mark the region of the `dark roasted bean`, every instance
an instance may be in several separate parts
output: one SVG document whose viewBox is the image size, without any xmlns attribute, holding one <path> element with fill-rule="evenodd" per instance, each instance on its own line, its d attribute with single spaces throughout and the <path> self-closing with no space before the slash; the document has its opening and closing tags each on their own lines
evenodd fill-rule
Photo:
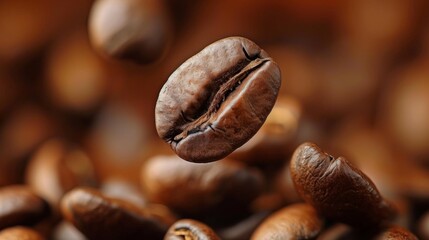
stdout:
<svg viewBox="0 0 429 240">
<path fill-rule="evenodd" d="M 162 239 L 167 230 L 168 226 L 164 223 L 156 216 L 146 209 L 140 208 L 130 203 L 121 200 L 106 197 L 97 191 L 89 188 L 78 188 L 66 194 L 62 200 L 61 204 L 61 208 L 64 218 L 75 225 L 84 235 L 90 239 Z"/>
<path fill-rule="evenodd" d="M 216 42 L 210 45 L 184 63 L 173 73 L 160 91 L 156 105 L 155 116 L 156 127 L 160 137 L 170 144 L 173 150 L 183 159 L 195 162 L 208 162 L 222 159 L 250 139 L 262 125 L 270 112 L 275 102 L 281 82 L 279 69 L 277 65 L 267 54 L 254 43 L 247 39 L 239 37 L 230 37 Z"/>
<path fill-rule="evenodd" d="M 25 186 L 16 185 L 0 188 L 0 229 L 1 229 L 17 225 L 31 225 L 35 224 L 48 217 L 51 211 L 47 202 L 43 199 L 34 193 L 30 188 Z"/>
<path fill-rule="evenodd" d="M 297 148 L 292 157 L 291 162 L 291 172 L 294 183 L 298 192 L 304 200 L 314 206 L 321 215 L 331 219 L 349 224 L 356 227 L 369 228 L 376 228 L 385 221 L 393 218 L 395 212 L 391 205 L 384 200 L 371 180 L 363 173 L 343 157 L 335 158 L 324 152 L 316 145 L 312 143 L 304 143 Z"/>
<path fill-rule="evenodd" d="M 168 231 L 163 240 L 221 240 L 212 229 L 208 226 L 198 221 L 189 219 L 182 219 L 173 224 Z"/>
<path fill-rule="evenodd" d="M 198 164 L 185 161 L 174 155 L 168 156 L 159 155 L 148 160 L 142 169 L 141 181 L 146 195 L 151 201 L 164 204 L 179 212 L 191 214 L 214 210 L 218 207 L 227 206 L 234 206 L 235 210 L 245 207 L 262 191 L 263 179 L 259 171 L 248 168 L 243 164 L 225 159 L 221 161 L 204 164 Z"/>
</svg>

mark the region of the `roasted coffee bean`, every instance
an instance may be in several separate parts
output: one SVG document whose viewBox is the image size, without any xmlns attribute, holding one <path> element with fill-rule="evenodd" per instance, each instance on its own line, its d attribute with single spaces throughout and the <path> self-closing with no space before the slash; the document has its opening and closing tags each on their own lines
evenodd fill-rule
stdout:
<svg viewBox="0 0 429 240">
<path fill-rule="evenodd" d="M 31 160 L 27 167 L 26 176 L 26 182 L 33 189 L 52 204 L 56 206 L 58 205 L 62 196 L 68 191 L 78 186 L 97 186 L 97 179 L 94 168 L 90 159 L 83 151 L 76 147 L 71 146 L 59 139 L 54 139 L 48 141 L 42 145 Z"/>
<path fill-rule="evenodd" d="M 15 226 L 17 227 L 12 227 L 4 229 L 5 230 L 0 231 L 0 239 L 5 240 L 44 240 L 45 238 L 41 236 L 38 232 L 29 228 L 20 226 Z"/>
<path fill-rule="evenodd" d="M 162 239 L 167 230 L 168 226 L 159 218 L 153 214 L 147 209 L 140 208 L 130 203 L 118 199 L 110 198 L 104 196 L 96 190 L 88 188 L 78 188 L 71 191 L 64 196 L 61 202 L 61 208 L 64 218 L 70 222 L 86 236 L 90 239 Z"/>
<path fill-rule="evenodd" d="M 168 231 L 163 240 L 220 240 L 220 239 L 213 230 L 208 226 L 198 221 L 190 219 L 182 219 L 173 224 Z"/>
<path fill-rule="evenodd" d="M 276 63 L 269 57 L 267 53 L 250 40 L 240 37 L 230 37 L 213 43 L 185 62 L 172 74 L 160 91 L 156 105 L 155 114 L 156 129 L 160 137 L 170 144 L 171 148 L 183 159 L 195 162 L 208 162 L 218 160 L 225 157 L 252 137 L 262 125 L 273 107 L 281 84 L 280 71 Z"/>
<path fill-rule="evenodd" d="M 158 59 L 165 51 L 171 36 L 171 25 L 167 10 L 162 1 L 154 0 L 99 0 L 94 3 L 91 11 L 89 23 L 89 31 L 93 46 L 103 53 L 114 58 L 131 60 L 140 63 L 149 63 Z"/>
<path fill-rule="evenodd" d="M 365 174 L 355 167 L 343 157 L 335 158 L 321 150 L 317 145 L 307 142 L 299 146 L 295 151 L 291 160 L 291 174 L 296 188 L 298 192 L 304 200 L 314 206 L 321 215 L 333 220 L 346 223 L 359 228 L 374 229 L 378 227 L 384 222 L 393 218 L 396 212 L 391 205 L 384 200 L 373 183 Z"/>
<path fill-rule="evenodd" d="M 408 230 L 404 228 L 397 226 L 393 226 L 384 230 L 375 237 L 375 240 L 417 240 L 418 238 L 412 233 Z"/>
<path fill-rule="evenodd" d="M 175 155 L 160 155 L 152 158 L 148 159 L 142 169 L 141 180 L 146 197 L 153 202 L 164 204 L 181 213 L 192 214 L 202 213 L 208 211 L 212 211 L 220 207 L 234 206 L 234 210 L 244 208 L 256 197 L 262 192 L 263 178 L 259 171 L 251 169 L 240 163 L 226 159 L 216 162 L 204 164 L 200 164 L 184 161 Z"/>
<path fill-rule="evenodd" d="M 18 185 L 11 186 L 0 188 L 0 229 L 1 229 L 17 225 L 32 225 L 37 223 L 49 216 L 50 210 L 48 203 L 43 199 L 34 193 L 29 187 Z"/>
<path fill-rule="evenodd" d="M 324 222 L 311 205 L 303 203 L 296 203 L 288 206 L 274 213 L 265 220 L 255 231 L 251 238 L 253 240 L 271 240 L 304 239 L 313 239 L 319 234 L 322 229 Z"/>
</svg>

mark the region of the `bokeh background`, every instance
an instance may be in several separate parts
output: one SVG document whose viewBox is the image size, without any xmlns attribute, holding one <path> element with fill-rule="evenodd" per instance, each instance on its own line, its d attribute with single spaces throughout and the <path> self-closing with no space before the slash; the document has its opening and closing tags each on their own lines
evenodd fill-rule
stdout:
<svg viewBox="0 0 429 240">
<path fill-rule="evenodd" d="M 94 164 L 98 181 L 102 182 L 112 178 L 120 178 L 138 184 L 141 164 L 150 156 L 160 152 L 171 152 L 166 144 L 157 137 L 154 124 L 154 108 L 159 90 L 172 72 L 185 60 L 216 40 L 230 36 L 242 36 L 250 39 L 266 50 L 282 70 L 282 85 L 277 106 L 282 109 L 270 118 L 271 129 L 267 131 L 276 136 L 275 143 L 281 153 L 274 156 L 286 163 L 294 148 L 304 141 L 312 141 L 336 155 L 344 155 L 357 164 L 376 184 L 384 195 L 404 194 L 416 210 L 412 219 L 419 219 L 429 207 L 429 0 L 327 0 L 323 1 L 301 0 L 205 0 L 163 0 L 165 13 L 170 21 L 169 43 L 162 57 L 152 63 L 143 65 L 108 58 L 95 50 L 89 41 L 88 22 L 93 1 L 87 0 L 62 1 L 48 0 L 0 0 L 0 186 L 29 182 L 28 166 L 45 142 L 55 138 L 77 147 L 81 158 L 87 159 Z M 238 152 L 236 158 L 247 158 Z M 265 155 L 268 151 L 259 155 L 262 161 Z"/>
</svg>

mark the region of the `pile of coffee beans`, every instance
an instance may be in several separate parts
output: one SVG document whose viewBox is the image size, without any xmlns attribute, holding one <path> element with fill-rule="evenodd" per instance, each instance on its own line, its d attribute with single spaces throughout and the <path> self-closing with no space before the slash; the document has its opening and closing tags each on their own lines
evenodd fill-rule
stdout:
<svg viewBox="0 0 429 240">
<path fill-rule="evenodd" d="M 65 1 L 43 0 L 1 0 L 0 5 L 0 240 L 117 240 L 121 239 L 174 240 L 274 240 L 301 239 L 334 240 L 429 239 L 429 2 L 424 0 L 329 0 L 325 1 L 297 0 L 206 0 L 85 0 Z"/>
</svg>

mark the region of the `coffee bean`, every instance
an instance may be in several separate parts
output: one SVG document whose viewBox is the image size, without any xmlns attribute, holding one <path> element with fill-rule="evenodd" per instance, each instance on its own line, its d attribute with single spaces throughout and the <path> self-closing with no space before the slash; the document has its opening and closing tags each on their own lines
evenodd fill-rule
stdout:
<svg viewBox="0 0 429 240">
<path fill-rule="evenodd" d="M 7 228 L 1 231 L 0 232 L 0 239 L 5 240 L 42 240 L 46 239 L 42 237 L 39 233 L 34 230 L 30 228 L 19 226 L 15 227 L 13 227 Z"/>
<path fill-rule="evenodd" d="M 299 146 L 294 153 L 291 160 L 291 172 L 293 181 L 298 192 L 304 200 L 314 206 L 317 211 L 322 215 L 326 217 L 337 221 L 346 223 L 359 228 L 374 229 L 378 227 L 384 222 L 393 218 L 395 211 L 391 205 L 384 200 L 371 180 L 365 174 L 355 167 L 343 157 L 335 158 L 324 152 L 315 144 L 307 142 Z"/>
<path fill-rule="evenodd" d="M 190 219 L 182 219 L 173 224 L 168 231 L 163 240 L 221 240 L 212 229 L 208 226 L 198 221 Z"/>
<path fill-rule="evenodd" d="M 251 238 L 253 240 L 270 240 L 303 239 L 311 239 L 316 237 L 322 229 L 324 222 L 321 217 L 319 217 L 315 209 L 311 205 L 303 203 L 296 203 L 288 206 L 276 212 L 266 219 L 255 231 Z"/>
<path fill-rule="evenodd" d="M 78 188 L 71 191 L 64 196 L 61 203 L 61 208 L 64 218 L 70 222 L 86 236 L 90 239 L 162 239 L 167 230 L 168 226 L 164 223 L 147 209 L 140 208 L 128 202 L 123 201 L 119 199 L 109 198 L 104 196 L 99 192 L 93 189 L 87 188 Z"/>
<path fill-rule="evenodd" d="M 249 40 L 241 37 L 230 37 L 213 43 L 183 63 L 169 78 L 161 90 L 156 104 L 155 117 L 156 128 L 160 137 L 165 140 L 180 157 L 186 160 L 196 162 L 209 162 L 223 158 L 242 145 L 254 135 L 262 125 L 273 107 L 277 96 L 281 81 L 279 68 L 266 52 Z"/>
<path fill-rule="evenodd" d="M 408 230 L 404 228 L 397 226 L 393 226 L 384 230 L 375 237 L 375 240 L 417 240 L 418 238 L 412 233 Z"/>
<path fill-rule="evenodd" d="M 138 63 L 149 63 L 158 59 L 165 51 L 171 36 L 171 25 L 163 1 L 153 0 L 99 0 L 94 3 L 91 12 L 89 22 L 89 31 L 93 45 L 101 52 L 114 58 L 131 60 Z"/>
<path fill-rule="evenodd" d="M 71 146 L 64 141 L 59 139 L 53 139 L 43 144 L 35 154 L 27 167 L 26 176 L 26 183 L 47 200 L 54 206 L 58 205 L 62 196 L 68 191 L 78 186 L 97 186 L 97 179 L 94 167 L 91 161 L 85 152 L 76 147 Z"/>
<path fill-rule="evenodd" d="M 37 223 L 49 216 L 50 212 L 51 212 L 47 202 L 43 199 L 37 195 L 29 188 L 25 186 L 19 185 L 14 185 L 12 186 L 4 187 L 0 189 L 0 229 L 1 229 L 17 225 L 32 225 Z"/>
<path fill-rule="evenodd" d="M 185 161 L 174 155 L 160 155 L 148 159 L 142 169 L 141 181 L 145 193 L 148 199 L 154 202 L 164 204 L 181 213 L 202 215 L 204 212 L 216 210 L 218 208 L 234 207 L 230 211 L 237 211 L 248 206 L 251 200 L 258 196 L 262 189 L 263 179 L 259 171 L 245 167 L 243 164 L 226 159 L 216 162 L 204 164 L 193 163 Z"/>
</svg>

